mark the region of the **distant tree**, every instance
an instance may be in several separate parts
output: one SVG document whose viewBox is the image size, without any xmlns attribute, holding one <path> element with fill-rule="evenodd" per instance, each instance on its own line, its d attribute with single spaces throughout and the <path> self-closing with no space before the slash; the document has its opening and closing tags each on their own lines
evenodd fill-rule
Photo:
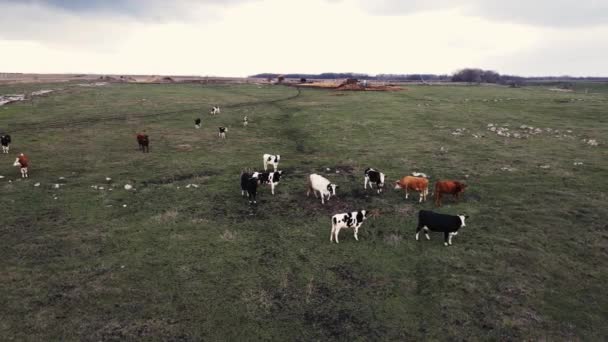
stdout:
<svg viewBox="0 0 608 342">
<path fill-rule="evenodd" d="M 455 82 L 481 83 L 482 79 L 483 70 L 479 69 L 471 68 L 465 68 L 455 73 L 452 77 L 452 81 Z"/>
<path fill-rule="evenodd" d="M 499 83 L 500 79 L 500 74 L 494 71 L 488 70 L 486 70 L 482 72 L 481 77 L 481 81 L 485 83 Z"/>
</svg>

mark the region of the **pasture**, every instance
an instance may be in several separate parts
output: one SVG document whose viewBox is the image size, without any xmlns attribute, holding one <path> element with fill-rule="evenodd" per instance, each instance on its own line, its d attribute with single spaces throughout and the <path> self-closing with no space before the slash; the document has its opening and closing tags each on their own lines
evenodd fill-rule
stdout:
<svg viewBox="0 0 608 342">
<path fill-rule="evenodd" d="M 0 155 L 0 287 L 0 334 L 3 340 L 233 340 L 311 341 L 316 340 L 606 340 L 608 336 L 608 158 L 607 86 L 569 93 L 548 91 L 548 87 L 410 86 L 400 92 L 347 92 L 254 85 L 155 85 L 113 84 L 97 87 L 83 87 L 67 84 L 0 85 L 0 94 L 58 88 L 56 93 L 0 108 L 0 129 L 12 135 L 11 155 Z M 435 208 L 431 199 L 419 205 L 417 193 L 405 200 L 403 192 L 392 189 L 395 180 L 414 171 L 428 173 L 432 185 L 438 179 L 463 180 L 469 185 L 460 203 L 445 198 L 440 213 L 471 215 L 451 247 L 444 247 L 442 235 L 431 233 L 431 241 L 414 241 L 417 210 Z M 239 174 L 246 167 L 261 170 L 263 153 L 280 154 L 283 177 L 273 198 L 268 187 L 259 187 L 256 207 L 240 196 Z M 355 242 L 352 230 L 341 230 L 339 245 L 329 242 L 331 215 L 360 209 L 379 210 L 380 216 L 366 220 Z M 341 186 L 328 203 L 306 196 L 306 175 L 315 171 Z M 363 191 L 363 171 L 370 166 L 387 174 L 386 192 Z M 22 181 L 13 162 L 19 151 L 31 157 L 30 178 Z M 488 123 L 527 135 L 529 125 L 543 130 L 522 138 L 500 136 L 488 129 Z M 150 137 L 150 154 L 138 152 L 134 133 L 145 129 Z M 218 139 L 218 126 L 229 127 L 225 141 Z M 221 115 L 208 115 L 213 104 L 221 105 Z M 193 129 L 196 117 L 202 117 L 202 129 Z M 600 146 L 589 146 L 582 139 L 596 139 Z M 242 117 L 249 117 L 249 126 L 242 127 Z M 125 191 L 124 184 L 132 184 L 135 190 Z"/>
</svg>

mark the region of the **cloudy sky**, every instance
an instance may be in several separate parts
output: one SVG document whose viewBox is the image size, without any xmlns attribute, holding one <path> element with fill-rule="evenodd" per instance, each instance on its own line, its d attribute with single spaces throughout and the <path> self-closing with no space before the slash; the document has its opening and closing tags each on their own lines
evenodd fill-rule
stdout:
<svg viewBox="0 0 608 342">
<path fill-rule="evenodd" d="M 243 76 L 264 72 L 291 73 L 350 72 L 377 73 L 451 73 L 463 67 L 477 67 L 526 76 L 543 75 L 608 76 L 608 0 L 253 0 L 0 0 L 0 72 L 153 74 Z"/>
</svg>

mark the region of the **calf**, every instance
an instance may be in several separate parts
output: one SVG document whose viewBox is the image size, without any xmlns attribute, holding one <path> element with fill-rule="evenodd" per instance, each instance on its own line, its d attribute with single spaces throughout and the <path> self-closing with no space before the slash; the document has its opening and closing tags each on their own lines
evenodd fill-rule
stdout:
<svg viewBox="0 0 608 342">
<path fill-rule="evenodd" d="M 15 166 L 16 166 L 20 167 L 21 177 L 24 178 L 29 178 L 28 171 L 29 164 L 29 160 L 25 154 L 21 153 L 20 153 L 13 164 Z"/>
<path fill-rule="evenodd" d="M 257 187 L 259 179 L 252 174 L 244 171 L 241 174 L 241 185 L 242 195 L 243 197 L 246 193 L 250 204 L 257 204 L 256 199 L 257 191 Z"/>
<path fill-rule="evenodd" d="M 195 127 L 196 129 L 200 129 L 201 124 L 201 120 L 202 119 L 199 118 L 195 119 Z"/>
<path fill-rule="evenodd" d="M 280 155 L 263 154 L 263 159 L 264 171 L 268 171 L 267 170 L 268 165 L 272 165 L 275 172 L 277 170 L 280 159 Z"/>
<path fill-rule="evenodd" d="M 405 189 L 405 194 L 407 200 L 408 197 L 408 190 L 418 191 L 420 195 L 419 203 L 426 200 L 428 193 L 428 179 L 421 177 L 405 176 L 400 180 L 395 182 L 395 186 L 394 189 Z"/>
<path fill-rule="evenodd" d="M 436 206 L 441 207 L 441 202 L 442 194 L 450 194 L 457 200 L 459 199 L 461 194 L 464 192 L 467 187 L 467 185 L 458 181 L 446 180 L 440 180 L 435 183 L 435 189 L 434 194 L 435 202 Z"/>
<path fill-rule="evenodd" d="M 308 180 L 308 185 L 307 198 L 312 190 L 316 198 L 318 191 L 321 196 L 322 205 L 324 203 L 326 196 L 328 201 L 332 195 L 336 196 L 336 189 L 339 187 L 335 184 L 332 184 L 329 180 L 317 174 L 310 174 Z"/>
<path fill-rule="evenodd" d="M 213 115 L 220 114 L 221 112 L 220 107 L 218 106 L 213 106 L 211 110 L 211 114 Z"/>
<path fill-rule="evenodd" d="M 149 139 L 148 135 L 144 133 L 138 133 L 136 136 L 136 137 L 139 147 L 140 150 L 145 153 L 149 152 Z"/>
<path fill-rule="evenodd" d="M 9 152 L 11 140 L 11 136 L 7 134 L 0 136 L 0 143 L 2 147 L 2 151 L 4 154 L 8 154 Z"/>
<path fill-rule="evenodd" d="M 367 168 L 364 172 L 364 189 L 366 189 L 368 182 L 370 185 L 370 189 L 372 189 L 372 183 L 375 183 L 377 187 L 377 193 L 379 194 L 383 189 L 384 185 L 385 175 L 382 173 L 372 168 Z"/>
<path fill-rule="evenodd" d="M 358 230 L 364 221 L 367 217 L 367 210 L 361 210 L 348 213 L 337 214 L 332 217 L 332 228 L 330 236 L 330 243 L 335 239 L 335 243 L 339 243 L 338 237 L 339 233 L 342 228 L 354 228 L 354 237 L 358 242 Z"/>
<path fill-rule="evenodd" d="M 254 173 L 254 176 L 258 178 L 261 185 L 262 184 L 266 184 L 270 185 L 272 195 L 274 195 L 274 189 L 279 183 L 283 171 L 276 171 L 272 172 L 268 172 L 258 173 L 259 172 Z"/>
<path fill-rule="evenodd" d="M 219 136 L 221 139 L 225 139 L 226 137 L 226 132 L 229 130 L 225 127 L 219 127 Z"/>
<path fill-rule="evenodd" d="M 456 216 L 436 213 L 432 211 L 420 210 L 418 217 L 418 223 L 416 231 L 416 240 L 419 241 L 419 236 L 420 230 L 423 230 L 427 240 L 430 240 L 429 231 L 442 232 L 444 233 L 444 246 L 452 245 L 452 237 L 458 234 L 458 229 L 465 227 L 465 219 L 469 219 L 468 215 L 464 214 Z"/>
</svg>

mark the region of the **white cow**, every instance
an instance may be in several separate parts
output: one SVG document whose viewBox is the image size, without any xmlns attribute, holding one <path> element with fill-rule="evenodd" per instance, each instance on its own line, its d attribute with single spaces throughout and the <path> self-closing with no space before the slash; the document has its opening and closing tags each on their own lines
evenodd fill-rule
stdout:
<svg viewBox="0 0 608 342">
<path fill-rule="evenodd" d="M 322 205 L 324 203 L 326 196 L 328 201 L 332 195 L 336 196 L 336 189 L 339 187 L 335 184 L 332 184 L 329 180 L 317 174 L 310 174 L 308 181 L 308 186 L 307 197 L 310 193 L 312 191 L 317 198 L 317 191 L 321 196 Z"/>
<path fill-rule="evenodd" d="M 264 171 L 267 171 L 267 167 L 268 165 L 272 165 L 274 169 L 274 171 L 277 171 L 278 166 L 280 159 L 280 155 L 263 154 L 263 159 Z"/>
<path fill-rule="evenodd" d="M 358 242 L 358 230 L 364 221 L 367 217 L 367 210 L 361 210 L 348 213 L 337 214 L 332 217 L 332 228 L 330 236 L 330 243 L 335 239 L 335 243 L 339 243 L 338 238 L 339 233 L 342 228 L 354 228 L 354 237 Z"/>
</svg>

